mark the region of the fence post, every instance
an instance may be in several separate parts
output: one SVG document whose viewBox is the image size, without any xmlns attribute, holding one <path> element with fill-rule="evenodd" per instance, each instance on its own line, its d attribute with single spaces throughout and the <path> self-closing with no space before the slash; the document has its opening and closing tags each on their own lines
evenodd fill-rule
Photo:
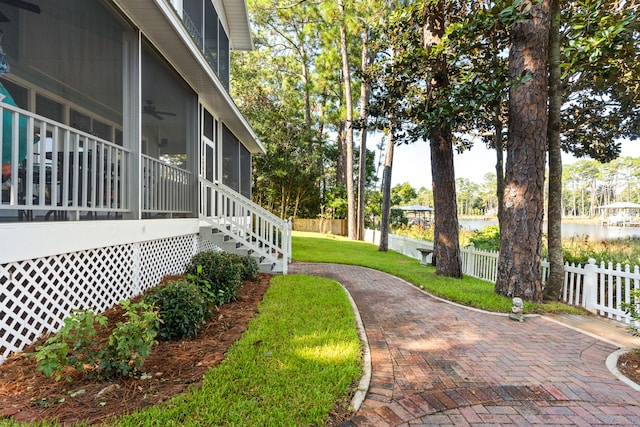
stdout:
<svg viewBox="0 0 640 427">
<path fill-rule="evenodd" d="M 595 306 L 597 301 L 597 283 L 596 264 L 596 260 L 592 258 L 588 258 L 588 262 L 585 266 L 583 297 L 583 305 L 585 309 L 592 312 L 596 312 Z"/>
<path fill-rule="evenodd" d="M 474 277 L 476 277 L 475 268 L 475 261 L 476 253 L 475 248 L 473 244 L 472 244 L 466 248 L 467 250 L 466 269 L 465 274 Z"/>
</svg>

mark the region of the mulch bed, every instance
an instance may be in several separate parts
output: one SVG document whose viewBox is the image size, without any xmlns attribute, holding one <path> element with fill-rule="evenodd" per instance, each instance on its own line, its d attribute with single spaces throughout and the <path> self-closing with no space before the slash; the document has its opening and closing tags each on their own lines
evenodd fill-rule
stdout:
<svg viewBox="0 0 640 427">
<path fill-rule="evenodd" d="M 175 395 L 183 392 L 190 387 L 197 388 L 207 370 L 221 362 L 230 346 L 242 335 L 269 285 L 270 275 L 261 274 L 257 283 L 247 282 L 239 289 L 237 301 L 226 304 L 214 313 L 213 317 L 201 330 L 195 339 L 177 342 L 160 342 L 145 361 L 143 369 L 146 374 L 133 378 L 104 381 L 87 380 L 73 369 L 68 371 L 73 381 L 46 379 L 36 368 L 35 359 L 24 356 L 42 344 L 44 338 L 19 354 L 13 355 L 0 366 L 0 417 L 10 417 L 17 421 L 57 420 L 64 425 L 82 422 L 93 424 L 106 421 L 113 417 L 162 402 Z M 117 307 L 105 312 L 111 326 L 122 319 L 121 312 Z M 96 340 L 106 340 L 110 331 L 103 327 Z"/>
<path fill-rule="evenodd" d="M 640 349 L 636 349 L 638 350 L 628 352 L 621 355 L 618 360 L 617 367 L 620 372 L 625 376 L 636 383 L 636 384 L 640 385 Z"/>
</svg>

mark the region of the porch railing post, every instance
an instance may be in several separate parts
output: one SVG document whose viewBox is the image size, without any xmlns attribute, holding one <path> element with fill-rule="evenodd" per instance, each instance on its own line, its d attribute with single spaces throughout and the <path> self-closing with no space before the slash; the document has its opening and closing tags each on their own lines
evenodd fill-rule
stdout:
<svg viewBox="0 0 640 427">
<path fill-rule="evenodd" d="M 584 296 L 583 304 L 585 309 L 592 312 L 596 311 L 597 296 L 598 292 L 597 285 L 596 260 L 592 258 L 589 258 L 588 262 L 585 266 L 583 297 Z"/>
</svg>

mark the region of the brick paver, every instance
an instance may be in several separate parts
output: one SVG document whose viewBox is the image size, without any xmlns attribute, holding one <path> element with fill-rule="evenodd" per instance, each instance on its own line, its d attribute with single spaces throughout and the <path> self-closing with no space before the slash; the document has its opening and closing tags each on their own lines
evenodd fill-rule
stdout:
<svg viewBox="0 0 640 427">
<path fill-rule="evenodd" d="M 328 277 L 340 282 L 349 292 L 356 303 L 366 331 L 371 353 L 372 367 L 371 381 L 366 398 L 348 424 L 357 426 L 420 425 L 489 426 L 640 425 L 640 393 L 615 378 L 604 365 L 607 356 L 618 349 L 612 345 L 540 317 L 529 318 L 523 323 L 513 321 L 504 316 L 468 309 L 433 298 L 405 281 L 381 272 L 361 267 L 330 264 L 293 263 L 289 272 Z"/>
</svg>

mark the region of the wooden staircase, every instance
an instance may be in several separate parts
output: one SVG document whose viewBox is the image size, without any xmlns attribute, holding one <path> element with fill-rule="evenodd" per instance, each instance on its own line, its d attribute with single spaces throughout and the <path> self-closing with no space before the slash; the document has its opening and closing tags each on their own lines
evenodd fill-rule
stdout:
<svg viewBox="0 0 640 427">
<path fill-rule="evenodd" d="M 217 247 L 227 252 L 252 256 L 257 260 L 261 272 L 276 274 L 287 274 L 287 268 L 291 258 L 291 222 L 278 217 L 232 190 L 221 184 L 217 184 L 200 178 L 200 235 Z"/>
</svg>

